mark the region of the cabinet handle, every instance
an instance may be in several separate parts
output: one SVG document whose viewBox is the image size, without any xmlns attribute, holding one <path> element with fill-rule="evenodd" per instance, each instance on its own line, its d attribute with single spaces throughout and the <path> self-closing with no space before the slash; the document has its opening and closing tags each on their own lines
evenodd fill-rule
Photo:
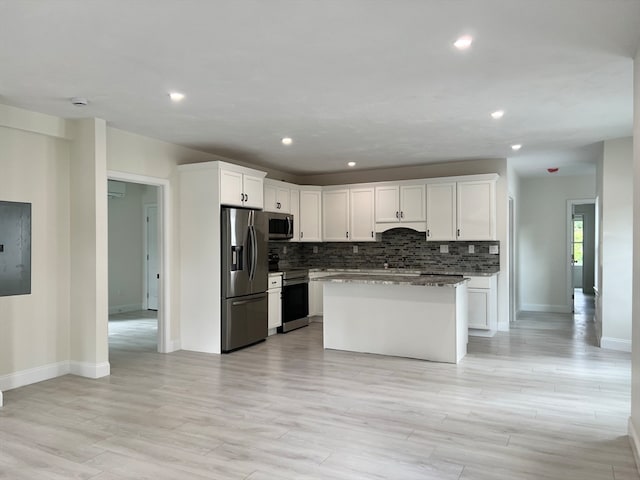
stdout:
<svg viewBox="0 0 640 480">
<path fill-rule="evenodd" d="M 371 237 L 374 238 L 374 231 L 371 231 Z"/>
<path fill-rule="evenodd" d="M 347 240 L 349 237 L 349 233 L 347 230 L 346 235 Z"/>
<path fill-rule="evenodd" d="M 457 237 L 461 236 L 460 235 L 460 229 L 457 229 Z"/>
<path fill-rule="evenodd" d="M 245 202 L 248 201 L 248 194 L 245 194 Z"/>
<path fill-rule="evenodd" d="M 282 203 L 278 202 L 277 202 L 276 206 L 277 204 L 277 209 L 280 209 L 281 208 L 281 204 Z"/>
<path fill-rule="evenodd" d="M 244 194 L 245 193 L 241 193 L 241 201 L 243 202 L 245 201 Z"/>
<path fill-rule="evenodd" d="M 404 214 L 403 211 L 400 211 L 400 218 L 404 218 Z"/>
<path fill-rule="evenodd" d="M 427 237 L 430 237 L 430 231 L 431 230 L 427 229 Z"/>
<path fill-rule="evenodd" d="M 399 211 L 396 211 L 396 218 L 399 219 Z"/>
<path fill-rule="evenodd" d="M 303 233 L 301 230 L 300 235 L 301 240 L 303 237 Z"/>
</svg>

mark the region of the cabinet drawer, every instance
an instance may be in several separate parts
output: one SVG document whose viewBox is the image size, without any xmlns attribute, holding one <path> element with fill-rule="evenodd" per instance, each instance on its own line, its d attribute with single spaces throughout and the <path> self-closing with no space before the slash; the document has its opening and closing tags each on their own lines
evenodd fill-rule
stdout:
<svg viewBox="0 0 640 480">
<path fill-rule="evenodd" d="M 469 288 L 478 288 L 487 289 L 491 288 L 491 278 L 493 278 L 489 276 L 485 277 L 484 276 L 480 277 L 470 276 L 468 281 L 466 286 Z"/>
<path fill-rule="evenodd" d="M 268 283 L 268 288 L 271 289 L 276 288 L 280 288 L 282 285 L 282 278 L 281 274 L 276 276 L 269 276 Z"/>
</svg>

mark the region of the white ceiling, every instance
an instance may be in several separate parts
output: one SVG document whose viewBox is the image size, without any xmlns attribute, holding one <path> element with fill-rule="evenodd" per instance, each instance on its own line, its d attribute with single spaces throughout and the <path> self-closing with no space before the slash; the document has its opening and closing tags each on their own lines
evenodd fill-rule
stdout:
<svg viewBox="0 0 640 480">
<path fill-rule="evenodd" d="M 519 172 L 533 175 L 562 159 L 568 169 L 590 164 L 591 143 L 632 134 L 632 59 L 640 42 L 640 1 L 636 0 L 155 0 L 24 0 L 0 2 L 0 102 L 67 118 L 102 117 L 114 127 L 229 157 L 300 174 L 347 170 L 346 161 L 354 160 L 363 169 L 463 159 L 512 157 Z M 475 40 L 469 52 L 458 52 L 451 43 L 463 33 L 473 33 Z M 172 90 L 184 92 L 187 99 L 172 105 L 166 94 Z M 90 104 L 83 108 L 73 107 L 68 100 L 74 96 L 88 97 Z M 505 116 L 497 122 L 488 115 L 496 109 L 505 109 Z M 295 143 L 285 148 L 279 139 L 291 136 Z M 525 146 L 515 155 L 509 147 L 515 142 Z"/>
</svg>

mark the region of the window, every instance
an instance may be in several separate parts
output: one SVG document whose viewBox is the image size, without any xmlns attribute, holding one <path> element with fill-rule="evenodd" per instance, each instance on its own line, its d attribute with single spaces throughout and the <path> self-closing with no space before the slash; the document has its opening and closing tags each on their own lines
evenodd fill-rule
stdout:
<svg viewBox="0 0 640 480">
<path fill-rule="evenodd" d="M 573 234 L 572 245 L 572 260 L 574 266 L 583 266 L 583 247 L 584 237 L 583 232 L 584 220 L 582 215 L 573 215 L 573 229 L 572 236 Z"/>
</svg>

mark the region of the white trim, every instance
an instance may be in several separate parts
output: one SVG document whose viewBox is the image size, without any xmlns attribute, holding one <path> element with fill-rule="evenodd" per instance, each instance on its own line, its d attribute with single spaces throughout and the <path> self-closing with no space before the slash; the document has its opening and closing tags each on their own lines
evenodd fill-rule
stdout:
<svg viewBox="0 0 640 480">
<path fill-rule="evenodd" d="M 483 337 L 490 337 L 488 338 L 495 336 L 496 332 L 496 330 L 487 330 L 481 329 L 469 328 L 468 336 Z"/>
<path fill-rule="evenodd" d="M 63 361 L 11 373 L 6 375 L 0 376 L 0 389 L 5 390 L 9 390 L 58 377 L 70 373 L 69 365 L 69 361 Z"/>
<path fill-rule="evenodd" d="M 173 340 L 175 341 L 170 341 L 168 347 L 169 349 L 164 353 L 169 353 L 181 350 L 181 344 L 180 340 Z"/>
<path fill-rule="evenodd" d="M 143 304 L 130 304 L 126 305 L 118 305 L 109 307 L 109 315 L 137 311 L 143 310 L 145 309 Z"/>
<path fill-rule="evenodd" d="M 522 304 L 520 312 L 534 312 L 557 313 L 571 313 L 571 305 L 559 305 L 537 304 Z"/>
<path fill-rule="evenodd" d="M 86 362 L 82 362 L 70 361 L 70 373 L 76 375 L 88 378 L 96 379 L 110 375 L 110 366 L 109 362 L 105 362 L 98 364 L 90 363 Z"/>
<path fill-rule="evenodd" d="M 148 221 L 149 215 L 149 211 L 152 207 L 156 209 L 156 224 L 158 220 L 158 203 L 145 203 L 143 206 L 143 244 L 144 254 L 143 259 L 144 263 L 143 276 L 143 297 L 142 302 L 143 306 L 143 310 L 150 310 L 149 301 L 149 245 L 149 225 Z M 157 310 L 158 305 L 156 305 L 152 310 Z"/>
<path fill-rule="evenodd" d="M 632 352 L 632 345 L 631 340 L 621 339 L 620 338 L 608 337 L 603 336 L 600 340 L 600 347 L 604 349 L 628 352 Z"/>
<path fill-rule="evenodd" d="M 631 449 L 633 453 L 634 458 L 637 471 L 640 473 L 640 439 L 634 425 L 632 421 L 632 417 L 629 417 L 628 422 L 628 432 Z"/>
<path fill-rule="evenodd" d="M 108 170 L 106 178 L 110 179 L 161 187 L 157 191 L 158 220 L 161 224 L 160 228 L 161 234 L 158 240 L 158 249 L 161 253 L 159 258 L 161 275 L 159 283 L 158 314 L 158 351 L 162 353 L 172 352 L 171 327 L 171 271 L 170 267 L 172 263 L 171 252 L 171 237 L 172 221 L 171 212 L 172 206 L 171 197 L 172 193 L 170 183 L 168 179 L 147 176 L 118 171 Z"/>
<path fill-rule="evenodd" d="M 69 122 L 63 118 L 7 105 L 0 104 L 0 126 L 17 130 L 68 140 L 72 140 L 72 128 Z"/>
<path fill-rule="evenodd" d="M 573 312 L 574 306 L 573 293 L 574 295 L 573 278 L 573 267 L 571 259 L 572 252 L 573 208 L 576 205 L 595 204 L 596 200 L 592 198 L 585 198 L 581 199 L 568 199 L 566 202 L 566 234 L 565 238 L 566 248 L 566 255 L 565 259 L 566 267 L 566 295 L 567 303 L 570 307 L 570 312 Z M 597 259 L 597 252 L 594 252 L 594 255 Z"/>
<path fill-rule="evenodd" d="M 3 395 L 1 390 L 0 392 L 0 407 L 4 406 L 3 405 Z"/>
</svg>

